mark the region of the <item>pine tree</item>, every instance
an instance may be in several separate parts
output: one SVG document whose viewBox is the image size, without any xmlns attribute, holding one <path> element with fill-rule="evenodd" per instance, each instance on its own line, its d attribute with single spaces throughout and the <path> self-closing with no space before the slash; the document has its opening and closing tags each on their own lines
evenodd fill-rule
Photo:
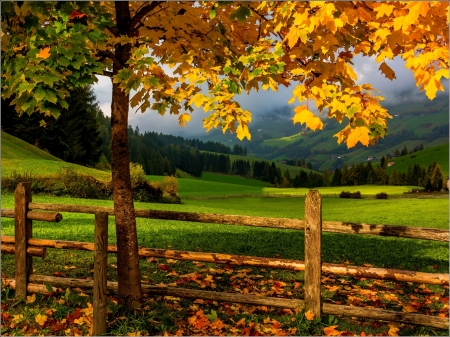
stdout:
<svg viewBox="0 0 450 337">
<path fill-rule="evenodd" d="M 338 168 L 336 168 L 334 172 L 333 179 L 332 178 L 331 186 L 340 186 L 341 184 L 342 177 L 342 173 L 340 169 Z"/>
<path fill-rule="evenodd" d="M 432 189 L 432 190 L 436 191 L 440 191 L 443 188 L 444 184 L 444 175 L 442 169 L 440 165 L 436 163 L 431 173 L 430 178 Z"/>
</svg>

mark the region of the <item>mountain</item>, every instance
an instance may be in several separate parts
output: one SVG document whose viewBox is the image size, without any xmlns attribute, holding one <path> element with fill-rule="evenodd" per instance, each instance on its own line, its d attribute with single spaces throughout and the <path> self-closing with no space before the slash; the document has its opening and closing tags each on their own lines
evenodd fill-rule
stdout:
<svg viewBox="0 0 450 337">
<path fill-rule="evenodd" d="M 279 160 L 286 159 L 303 159 L 311 162 L 315 170 L 333 169 L 337 167 L 342 167 L 344 163 L 351 165 L 370 159 L 374 162 L 380 161 L 381 157 L 395 154 L 396 149 L 401 150 L 406 146 L 409 152 L 420 147 L 431 147 L 449 142 L 449 97 L 445 95 L 440 95 L 432 101 L 417 102 L 388 107 L 389 111 L 393 118 L 388 120 L 388 135 L 373 146 L 365 147 L 360 144 L 348 150 L 345 144 L 338 145 L 334 136 L 343 126 L 333 119 L 324 119 L 324 130 L 313 132 L 292 123 L 293 107 L 286 106 L 275 111 L 271 115 L 257 116 L 251 125 L 252 141 L 245 140 L 240 144 L 248 148 L 248 154 L 269 159 Z M 215 132 L 201 139 L 215 140 L 230 145 L 239 142 L 234 135 L 230 134 L 223 135 L 219 132 Z"/>
</svg>

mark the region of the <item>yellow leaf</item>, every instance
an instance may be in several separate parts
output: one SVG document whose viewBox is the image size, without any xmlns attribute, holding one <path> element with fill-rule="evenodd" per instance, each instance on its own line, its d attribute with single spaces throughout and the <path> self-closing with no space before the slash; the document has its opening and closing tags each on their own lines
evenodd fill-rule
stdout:
<svg viewBox="0 0 450 337">
<path fill-rule="evenodd" d="M 21 314 L 17 315 L 13 315 L 13 320 L 11 320 L 15 323 L 19 323 L 22 320 L 24 316 Z"/>
<path fill-rule="evenodd" d="M 46 47 L 46 48 L 40 50 L 40 51 L 36 56 L 36 57 L 46 59 L 50 56 L 50 47 Z"/>
<path fill-rule="evenodd" d="M 238 128 L 237 126 L 236 134 L 239 139 L 239 140 L 243 140 L 244 137 L 247 137 L 248 140 L 251 140 L 251 135 L 247 126 L 248 125 L 239 124 Z"/>
<path fill-rule="evenodd" d="M 388 79 L 392 80 L 396 78 L 395 72 L 384 62 L 380 65 L 379 69 Z"/>
<path fill-rule="evenodd" d="M 367 146 L 369 145 L 369 136 L 370 130 L 366 127 L 357 127 L 353 129 L 352 128 L 348 136 L 346 143 L 349 149 L 353 147 L 359 142 L 364 145 Z"/>
<path fill-rule="evenodd" d="M 338 286 L 324 286 L 329 289 L 326 289 L 331 292 L 333 292 L 339 290 L 340 287 Z"/>
<path fill-rule="evenodd" d="M 307 320 L 311 320 L 310 321 L 314 319 L 315 315 L 311 310 L 307 310 L 309 311 L 305 312 L 305 316 Z"/>
<path fill-rule="evenodd" d="M 186 127 L 186 123 L 190 121 L 191 120 L 191 116 L 189 114 L 185 113 L 179 116 L 179 121 L 180 127 Z"/>
<path fill-rule="evenodd" d="M 377 19 L 385 15 L 389 17 L 392 12 L 394 8 L 394 6 L 392 5 L 386 4 L 382 4 L 376 8 L 375 9 L 376 13 L 377 11 L 376 19 Z"/>
<path fill-rule="evenodd" d="M 398 326 L 394 323 L 390 323 L 388 324 L 389 328 L 388 335 L 391 336 L 398 336 L 398 332 L 399 330 Z"/>
<path fill-rule="evenodd" d="M 347 72 L 353 80 L 357 80 L 357 76 L 355 72 L 351 66 L 347 63 L 345 63 L 345 67 L 347 71 Z"/>
<path fill-rule="evenodd" d="M 438 70 L 435 74 L 435 77 L 439 82 L 442 76 L 448 79 L 449 79 L 449 69 L 442 69 Z"/>
<path fill-rule="evenodd" d="M 27 296 L 26 299 L 26 303 L 31 303 L 35 302 L 36 298 L 36 295 L 34 294 L 30 295 L 32 296 Z"/>
<path fill-rule="evenodd" d="M 294 109 L 295 115 L 293 119 L 294 124 L 298 123 L 302 124 L 305 123 L 307 127 L 314 131 L 318 129 L 322 129 L 323 125 L 322 121 L 304 106 L 299 106 Z"/>
<path fill-rule="evenodd" d="M 433 77 L 427 82 L 429 83 L 424 84 L 424 86 L 426 93 L 427 97 L 431 100 L 432 100 L 436 97 L 436 93 L 438 90 L 442 90 L 443 92 L 443 88 L 440 82 L 438 81 Z"/>
<path fill-rule="evenodd" d="M 204 95 L 200 93 L 199 93 L 195 95 L 194 95 L 191 100 L 190 99 L 189 105 L 195 104 L 195 105 L 198 109 L 206 100 L 207 102 L 207 97 Z"/>
<path fill-rule="evenodd" d="M 43 326 L 47 320 L 47 316 L 45 315 L 38 314 L 35 318 L 35 320 L 39 325 Z"/>
</svg>

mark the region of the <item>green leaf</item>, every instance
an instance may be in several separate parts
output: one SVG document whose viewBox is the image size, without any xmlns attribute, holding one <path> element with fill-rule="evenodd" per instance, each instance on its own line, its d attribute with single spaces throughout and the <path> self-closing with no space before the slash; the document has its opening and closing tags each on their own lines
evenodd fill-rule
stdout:
<svg viewBox="0 0 450 337">
<path fill-rule="evenodd" d="M 154 103 L 151 108 L 154 110 L 158 111 L 159 114 L 164 115 L 165 111 L 168 106 L 163 103 Z"/>
<path fill-rule="evenodd" d="M 48 89 L 47 91 L 46 100 L 52 103 L 55 103 L 56 105 L 58 98 L 57 100 L 56 92 L 52 91 L 54 90 Z"/>
<path fill-rule="evenodd" d="M 257 76 L 258 76 L 262 73 L 262 69 L 258 68 L 254 69 L 249 75 L 249 78 L 248 79 L 250 80 Z"/>
<path fill-rule="evenodd" d="M 245 21 L 247 18 L 251 16 L 251 12 L 249 8 L 246 6 L 241 5 L 241 6 L 234 11 L 230 14 L 230 20 L 234 20 L 236 19 L 241 22 Z"/>
<path fill-rule="evenodd" d="M 56 23 L 55 21 L 56 33 L 60 33 L 62 31 L 66 28 L 66 23 L 57 21 Z"/>
<path fill-rule="evenodd" d="M 37 102 L 41 101 L 47 96 L 47 92 L 43 88 L 39 87 L 35 90 L 34 95 L 34 97 Z"/>
<path fill-rule="evenodd" d="M 209 15 L 211 20 L 214 19 L 215 16 L 216 18 L 217 12 L 215 7 L 214 5 L 210 11 Z"/>
<path fill-rule="evenodd" d="M 53 292 L 53 287 L 48 284 L 45 284 L 46 290 L 49 292 Z"/>
<path fill-rule="evenodd" d="M 26 103 L 23 104 L 21 108 L 23 108 L 21 109 L 25 111 L 28 110 L 34 103 L 35 105 L 35 100 L 33 99 L 28 100 Z"/>
<path fill-rule="evenodd" d="M 152 77 L 143 79 L 142 82 L 145 85 L 152 87 L 159 87 L 161 85 L 158 78 L 154 76 Z"/>
<path fill-rule="evenodd" d="M 215 310 L 211 309 L 211 314 L 204 315 L 212 322 L 214 322 L 217 318 L 217 312 Z"/>
<path fill-rule="evenodd" d="M 18 87 L 16 92 L 19 94 L 22 94 L 24 91 L 31 92 L 31 90 L 33 90 L 36 85 L 35 83 L 22 82 Z"/>
<path fill-rule="evenodd" d="M 59 80 L 59 78 L 55 75 L 48 72 L 46 72 L 41 76 L 38 78 L 43 80 L 41 81 L 43 82 L 51 87 L 53 87 L 53 84 Z"/>
<path fill-rule="evenodd" d="M 70 60 L 69 60 L 63 56 L 62 56 L 58 59 L 58 63 L 64 67 L 66 67 L 71 63 Z"/>
<path fill-rule="evenodd" d="M 75 58 L 71 63 L 74 68 L 78 70 L 79 68 L 80 70 L 81 65 L 87 61 L 85 57 L 83 55 L 79 55 L 75 57 Z"/>
<path fill-rule="evenodd" d="M 133 73 L 127 69 L 126 68 L 122 68 L 124 69 L 119 70 L 117 74 L 113 77 L 113 83 L 117 83 L 128 80 L 131 76 Z"/>
<path fill-rule="evenodd" d="M 60 104 L 62 108 L 67 109 L 69 108 L 69 106 L 67 102 L 65 100 L 61 99 L 60 101 L 59 99 L 59 104 Z"/>
<path fill-rule="evenodd" d="M 90 31 L 88 35 L 90 40 L 95 43 L 96 42 L 99 40 L 101 40 L 102 35 L 100 31 L 96 30 Z"/>
<path fill-rule="evenodd" d="M 82 51 L 82 49 L 80 47 L 76 46 L 72 46 L 68 48 L 61 47 L 57 49 L 59 53 L 61 50 L 61 52 L 67 59 L 72 60 L 73 56 L 74 58 L 75 53 L 81 53 Z"/>
</svg>

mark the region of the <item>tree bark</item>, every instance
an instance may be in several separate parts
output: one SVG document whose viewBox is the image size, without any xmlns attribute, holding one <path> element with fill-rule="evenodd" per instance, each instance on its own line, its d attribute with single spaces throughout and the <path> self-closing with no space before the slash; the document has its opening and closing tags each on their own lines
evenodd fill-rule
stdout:
<svg viewBox="0 0 450 337">
<path fill-rule="evenodd" d="M 111 114 L 111 168 L 112 174 L 117 245 L 118 249 L 117 259 L 118 285 L 118 301 L 126 308 L 140 307 L 140 301 L 142 297 L 138 252 L 138 246 L 135 213 L 131 185 L 129 162 L 130 164 L 128 133 L 129 94 L 119 87 L 119 83 L 113 83 Z M 116 13 L 116 25 L 121 35 L 127 35 L 131 21 L 128 1 L 116 1 L 115 5 Z M 131 44 L 116 44 L 115 49 L 115 57 L 124 69 L 131 55 Z M 115 76 L 120 69 L 115 65 L 113 72 Z"/>
</svg>

